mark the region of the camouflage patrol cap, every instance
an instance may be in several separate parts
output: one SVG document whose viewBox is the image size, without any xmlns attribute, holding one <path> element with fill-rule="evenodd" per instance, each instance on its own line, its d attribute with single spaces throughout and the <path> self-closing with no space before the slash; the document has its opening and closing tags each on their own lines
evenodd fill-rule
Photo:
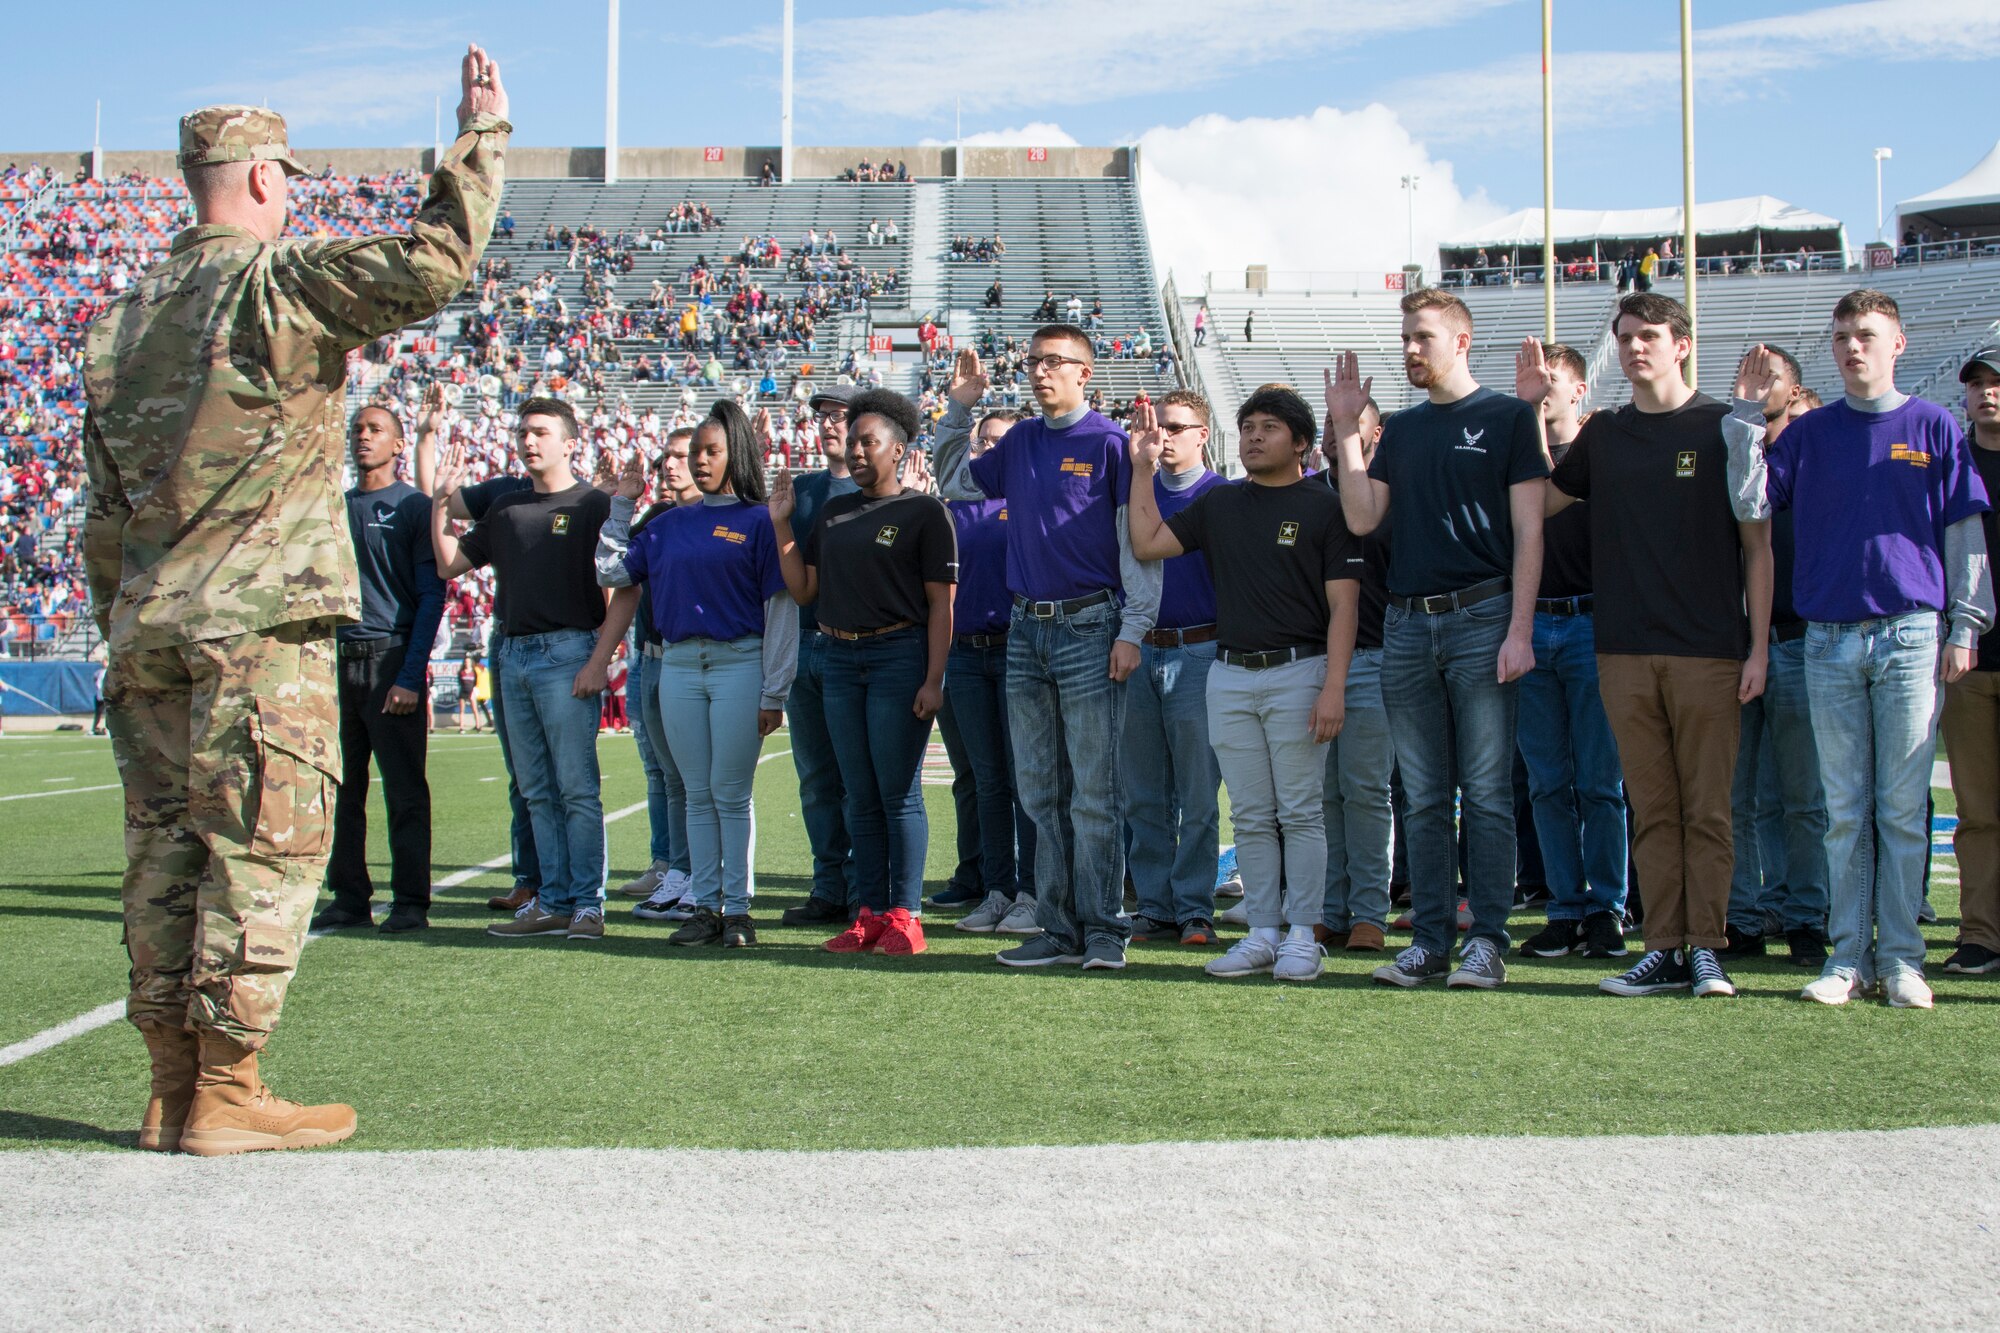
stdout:
<svg viewBox="0 0 2000 1333">
<path fill-rule="evenodd" d="M 179 150 L 175 164 L 180 168 L 236 161 L 270 160 L 278 162 L 289 175 L 306 175 L 306 170 L 290 153 L 285 121 L 281 115 L 267 108 L 227 104 L 204 107 L 182 117 L 179 124 Z"/>
</svg>

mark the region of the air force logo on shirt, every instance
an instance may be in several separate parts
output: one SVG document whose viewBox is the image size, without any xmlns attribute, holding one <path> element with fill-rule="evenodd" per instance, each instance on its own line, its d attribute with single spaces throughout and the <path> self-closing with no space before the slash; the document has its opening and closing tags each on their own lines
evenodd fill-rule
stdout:
<svg viewBox="0 0 2000 1333">
<path fill-rule="evenodd" d="M 1675 469 L 1676 478 L 1691 478 L 1695 476 L 1696 468 L 1696 452 L 1691 450 L 1677 451 Z"/>
<path fill-rule="evenodd" d="M 1480 442 L 1486 432 L 1484 428 L 1474 431 L 1468 428 L 1462 428 L 1462 434 L 1464 443 L 1454 448 L 1461 450 L 1476 452 L 1483 454 L 1487 452 Z"/>
<path fill-rule="evenodd" d="M 1298 539 L 1301 525 L 1295 521 L 1285 521 L 1280 523 L 1277 538 L 1277 544 L 1286 547 L 1294 547 Z"/>
<path fill-rule="evenodd" d="M 900 529 L 895 525 L 886 525 L 878 530 L 875 539 L 876 544 L 888 547 L 893 547 Z"/>
<path fill-rule="evenodd" d="M 551 530 L 554 535 L 562 535 L 569 532 L 571 516 L 566 513 L 558 513 L 553 516 Z"/>
<path fill-rule="evenodd" d="M 369 528 L 392 529 L 395 509 L 388 501 L 376 500 L 372 505 L 373 519 L 366 524 Z"/>
</svg>

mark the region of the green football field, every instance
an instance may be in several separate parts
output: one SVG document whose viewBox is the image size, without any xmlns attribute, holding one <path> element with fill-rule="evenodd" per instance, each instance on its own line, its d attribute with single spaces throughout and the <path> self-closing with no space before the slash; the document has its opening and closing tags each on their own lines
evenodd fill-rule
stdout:
<svg viewBox="0 0 2000 1333">
<path fill-rule="evenodd" d="M 1736 965 L 1737 1000 L 1613 999 L 1594 990 L 1604 962 L 1511 960 L 1501 992 L 1390 991 L 1367 980 L 1381 956 L 1336 956 L 1318 985 L 1205 979 L 1206 952 L 1137 945 L 1125 973 L 1015 973 L 993 964 L 994 938 L 956 934 L 933 912 L 928 954 L 900 961 L 822 953 L 823 931 L 779 929 L 777 914 L 803 896 L 808 861 L 785 732 L 768 739 L 758 785 L 758 949 L 677 949 L 664 943 L 672 925 L 630 921 L 628 900 L 612 899 L 608 939 L 596 945 L 490 939 L 485 898 L 505 881 L 494 871 L 440 892 L 429 933 L 395 938 L 350 931 L 310 942 L 264 1073 L 291 1098 L 353 1102 L 361 1119 L 350 1149 L 573 1146 L 816 1148 L 1045 1144 L 1357 1135 L 1708 1133 L 1965 1124 L 2000 1120 L 2000 1072 L 1991 1056 L 2000 978 L 1955 978 L 1936 968 L 1956 926 L 1955 864 L 1940 857 L 1934 881 L 1934 1012 L 1902 1012 L 1863 1002 L 1832 1011 L 1795 998 L 1805 976 L 1778 957 Z M 0 743 L 0 1048 L 120 998 L 126 970 L 119 939 L 120 803 L 107 741 L 74 735 L 28 735 Z M 139 1037 L 118 1021 L 0 1069 L 0 1145 L 91 1147 L 128 1144 L 146 1084 Z M 505 853 L 504 773 L 494 737 L 439 735 L 431 746 L 437 880 Z M 643 777 L 629 736 L 602 737 L 606 811 L 614 816 L 643 801 Z M 646 863 L 642 807 L 610 825 L 614 884 Z M 931 786 L 933 887 L 949 869 L 951 818 L 947 789 Z M 378 805 L 374 854 L 378 884 L 388 878 Z"/>
</svg>

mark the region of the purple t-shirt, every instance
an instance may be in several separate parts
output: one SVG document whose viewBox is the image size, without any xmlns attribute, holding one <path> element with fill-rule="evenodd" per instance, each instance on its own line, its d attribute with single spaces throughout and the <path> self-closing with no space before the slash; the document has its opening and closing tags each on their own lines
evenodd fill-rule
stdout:
<svg viewBox="0 0 2000 1333">
<path fill-rule="evenodd" d="M 1009 627 L 1012 601 L 1005 580 L 1008 516 L 1006 500 L 948 501 L 956 528 L 959 560 L 959 577 L 954 604 L 954 634 L 967 635 L 994 633 Z"/>
<path fill-rule="evenodd" d="M 971 476 L 988 497 L 1008 500 L 1006 583 L 1012 594 L 1031 600 L 1068 600 L 1103 590 L 1122 591 L 1117 510 L 1127 499 L 1130 475 L 1127 435 L 1121 427 L 1094 411 L 1066 430 L 1053 430 L 1039 417 L 1016 423 L 994 447 L 970 463 Z"/>
<path fill-rule="evenodd" d="M 1199 552 L 1190 551 L 1163 561 L 1163 590 L 1157 625 L 1160 629 L 1178 629 L 1216 623 L 1216 603 L 1214 587 L 1206 560 Z M 1166 486 L 1163 474 L 1156 473 L 1154 480 L 1155 499 L 1163 521 L 1182 511 L 1203 493 L 1225 482 L 1221 475 L 1205 470 L 1203 474 L 1183 490 L 1175 491 Z"/>
<path fill-rule="evenodd" d="M 1769 451 L 1767 493 L 1774 509 L 1792 508 L 1796 517 L 1793 599 L 1799 613 L 1810 622 L 1846 623 L 1926 609 L 1943 611 L 1948 597 L 1943 563 L 1945 528 L 1991 507 L 1957 423 L 1942 408 L 1914 397 L 1896 410 L 1880 414 L 1859 412 L 1841 400 L 1812 411 L 1790 424 Z"/>
<path fill-rule="evenodd" d="M 728 640 L 764 633 L 764 602 L 786 588 L 768 510 L 763 505 L 679 506 L 658 515 L 632 540 L 624 560 L 632 581 L 649 585 L 652 623 L 667 644 L 697 638 Z"/>
</svg>

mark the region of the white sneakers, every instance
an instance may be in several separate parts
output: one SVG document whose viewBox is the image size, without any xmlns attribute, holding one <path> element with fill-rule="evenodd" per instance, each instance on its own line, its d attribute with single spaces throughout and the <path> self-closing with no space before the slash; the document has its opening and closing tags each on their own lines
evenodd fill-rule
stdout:
<svg viewBox="0 0 2000 1333">
<path fill-rule="evenodd" d="M 1846 1004 L 1850 999 L 1865 996 L 1869 988 L 1856 977 L 1835 971 L 1829 971 L 1806 985 L 1801 992 L 1802 997 L 1822 1004 L 1834 1006 Z"/>
<path fill-rule="evenodd" d="M 1863 983 L 1858 977 L 1831 970 L 1804 986 L 1801 997 L 1829 1005 L 1843 1005 L 1851 999 L 1864 997 L 1879 986 L 1889 1007 L 1927 1009 L 1934 1007 L 1933 992 L 1921 974 L 1910 970 L 1899 970 L 1881 977 L 1877 983 Z"/>
<path fill-rule="evenodd" d="M 1933 992 L 1921 975 L 1911 970 L 1901 970 L 1884 976 L 1880 982 L 1889 1007 L 1931 1009 L 1934 1003 Z"/>
<path fill-rule="evenodd" d="M 1272 971 L 1274 978 L 1281 981 L 1310 982 L 1318 980 L 1324 970 L 1325 948 L 1318 943 L 1310 926 L 1292 927 L 1277 952 L 1277 958 Z"/>
<path fill-rule="evenodd" d="M 1217 921 L 1221 923 L 1248 926 L 1248 912 L 1246 900 L 1239 897 L 1235 904 L 1225 909 L 1218 914 Z"/>
<path fill-rule="evenodd" d="M 1254 932 L 1237 941 L 1222 955 L 1209 961 L 1205 966 L 1206 973 L 1211 977 L 1231 979 L 1272 972 L 1278 958 L 1278 947 Z"/>
<path fill-rule="evenodd" d="M 993 890 L 970 912 L 953 925 L 956 930 L 973 933 L 994 933 L 1014 909 L 1015 901 L 1012 896 L 1000 890 Z"/>
</svg>

